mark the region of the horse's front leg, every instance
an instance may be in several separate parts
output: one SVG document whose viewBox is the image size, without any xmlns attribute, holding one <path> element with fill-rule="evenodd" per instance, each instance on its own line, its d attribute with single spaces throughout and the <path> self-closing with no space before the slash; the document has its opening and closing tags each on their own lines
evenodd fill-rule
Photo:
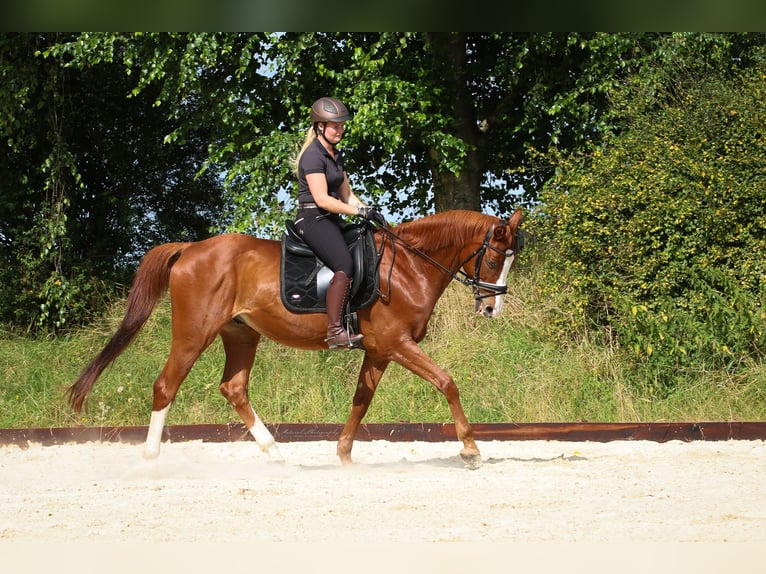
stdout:
<svg viewBox="0 0 766 574">
<path fill-rule="evenodd" d="M 463 444 L 463 448 L 460 453 L 461 457 L 468 468 L 475 469 L 481 467 L 482 463 L 481 455 L 473 437 L 473 430 L 465 415 L 460 399 L 458 388 L 451 376 L 437 365 L 414 341 L 410 341 L 397 347 L 394 360 L 417 375 L 435 385 L 445 397 L 447 401 L 454 420 L 457 437 Z"/>
<path fill-rule="evenodd" d="M 374 359 L 366 353 L 360 372 L 357 387 L 353 399 L 351 411 L 337 443 L 337 453 L 343 466 L 352 465 L 351 454 L 354 438 L 360 424 L 370 405 L 378 384 L 389 362 L 388 360 Z"/>
</svg>

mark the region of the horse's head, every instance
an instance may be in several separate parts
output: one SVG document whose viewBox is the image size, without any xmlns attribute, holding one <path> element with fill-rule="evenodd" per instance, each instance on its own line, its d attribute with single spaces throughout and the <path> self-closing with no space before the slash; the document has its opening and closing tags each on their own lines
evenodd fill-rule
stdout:
<svg viewBox="0 0 766 574">
<path fill-rule="evenodd" d="M 473 284 L 475 299 L 475 312 L 486 317 L 497 317 L 502 311 L 503 301 L 502 296 L 507 290 L 506 282 L 508 274 L 515 260 L 517 252 L 517 233 L 522 220 L 522 209 L 517 209 L 508 221 L 499 221 L 488 229 L 481 245 L 476 252 L 475 256 L 464 263 L 463 270 L 469 277 L 473 277 Z"/>
</svg>

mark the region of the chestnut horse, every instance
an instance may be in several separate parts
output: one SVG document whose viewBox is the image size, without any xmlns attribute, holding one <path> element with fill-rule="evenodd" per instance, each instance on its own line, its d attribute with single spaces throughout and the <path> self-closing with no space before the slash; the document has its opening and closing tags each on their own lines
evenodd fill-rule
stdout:
<svg viewBox="0 0 766 574">
<path fill-rule="evenodd" d="M 326 317 L 324 313 L 293 314 L 280 301 L 280 242 L 239 234 L 224 234 L 198 242 L 162 244 L 148 251 L 141 261 L 128 296 L 125 316 L 111 339 L 68 390 L 71 405 L 78 414 L 98 377 L 132 342 L 168 288 L 171 302 L 172 338 L 169 356 L 153 387 L 153 404 L 144 452 L 146 458 L 158 457 L 166 415 L 183 381 L 202 352 L 220 335 L 226 356 L 220 391 L 239 415 L 261 449 L 273 459 L 282 460 L 273 437 L 249 402 L 248 381 L 260 337 L 305 350 L 326 349 Z M 423 338 L 436 303 L 453 278 L 473 287 L 477 312 L 493 317 L 501 311 L 506 278 L 514 258 L 516 234 L 523 215 L 519 209 L 507 221 L 473 211 L 449 211 L 375 231 L 375 240 L 380 253 L 380 297 L 371 305 L 358 311 L 358 327 L 363 336 L 364 357 L 349 416 L 337 442 L 337 453 L 343 465 L 350 464 L 354 437 L 386 368 L 392 360 L 434 385 L 446 398 L 454 420 L 457 437 L 464 444 L 460 454 L 468 468 L 480 467 L 481 457 L 459 398 L 459 391 L 453 379 L 419 348 L 418 344 Z"/>
</svg>

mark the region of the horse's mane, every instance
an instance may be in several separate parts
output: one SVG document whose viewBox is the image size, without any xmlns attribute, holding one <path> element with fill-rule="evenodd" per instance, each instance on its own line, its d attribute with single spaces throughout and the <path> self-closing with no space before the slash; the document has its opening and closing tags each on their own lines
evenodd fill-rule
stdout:
<svg viewBox="0 0 766 574">
<path fill-rule="evenodd" d="M 497 219 L 479 212 L 464 210 L 453 210 L 439 213 L 401 224 L 395 228 L 396 233 L 414 247 L 426 251 L 438 250 L 442 248 L 447 248 L 464 243 L 466 238 L 488 230 L 488 225 Z"/>
</svg>

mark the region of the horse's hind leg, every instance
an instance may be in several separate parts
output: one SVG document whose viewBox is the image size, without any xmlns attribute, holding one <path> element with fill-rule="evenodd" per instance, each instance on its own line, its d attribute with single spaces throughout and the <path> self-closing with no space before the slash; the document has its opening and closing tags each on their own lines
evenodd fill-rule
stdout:
<svg viewBox="0 0 766 574">
<path fill-rule="evenodd" d="M 220 390 L 223 395 L 237 412 L 260 448 L 274 461 L 282 461 L 283 459 L 273 437 L 256 413 L 250 402 L 248 394 L 248 382 L 258 344 L 261 335 L 247 327 L 234 323 L 227 326 L 221 333 L 226 359 Z"/>
<path fill-rule="evenodd" d="M 161 373 L 154 383 L 152 412 L 143 454 L 147 458 L 156 458 L 159 454 L 162 434 L 167 414 L 181 384 L 202 352 L 210 344 L 209 340 L 204 342 L 186 341 L 182 343 L 174 339 L 168 359 Z"/>
</svg>

